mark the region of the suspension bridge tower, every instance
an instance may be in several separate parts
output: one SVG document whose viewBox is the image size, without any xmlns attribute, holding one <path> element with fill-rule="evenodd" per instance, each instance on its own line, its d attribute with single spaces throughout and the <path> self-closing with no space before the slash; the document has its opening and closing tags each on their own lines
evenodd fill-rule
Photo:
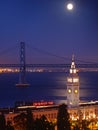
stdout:
<svg viewBox="0 0 98 130">
<path fill-rule="evenodd" d="M 78 107 L 79 105 L 79 76 L 78 76 L 76 68 L 75 69 L 74 55 L 72 57 L 72 61 L 70 70 L 69 74 L 67 78 L 67 103 L 68 107 Z"/>
<path fill-rule="evenodd" d="M 26 87 L 30 85 L 26 83 L 26 68 L 25 55 L 25 43 L 24 42 L 20 42 L 20 66 L 19 79 L 19 83 L 15 85 L 18 87 Z"/>
</svg>

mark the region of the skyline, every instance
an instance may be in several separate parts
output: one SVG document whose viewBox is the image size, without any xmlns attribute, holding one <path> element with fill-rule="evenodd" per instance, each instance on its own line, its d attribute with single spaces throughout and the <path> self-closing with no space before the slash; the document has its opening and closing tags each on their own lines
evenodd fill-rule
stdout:
<svg viewBox="0 0 98 130">
<path fill-rule="evenodd" d="M 74 9 L 72 11 L 68 11 L 66 8 L 67 4 L 70 0 L 42 0 L 43 1 L 37 0 L 20 0 L 22 1 L 16 0 L 12 1 L 2 0 L 0 3 L 0 37 L 1 49 L 0 54 L 0 61 L 1 63 L 10 62 L 12 63 L 19 62 L 19 53 L 18 49 L 14 54 L 16 54 L 14 56 L 13 53 L 9 53 L 8 58 L 5 57 L 7 56 L 2 55 L 2 51 L 17 45 L 18 47 L 20 46 L 16 44 L 18 44 L 22 41 L 30 45 L 32 49 L 32 53 L 30 52 L 26 49 L 27 59 L 29 58 L 29 61 L 32 61 L 32 63 L 65 63 L 64 58 L 63 60 L 59 58 L 49 56 L 44 53 L 37 52 L 33 47 L 40 49 L 38 50 L 43 50 L 52 54 L 54 54 L 63 57 L 67 57 L 71 58 L 71 56 L 74 52 L 76 59 L 83 59 L 84 61 L 87 59 L 93 60 L 97 62 L 98 56 L 98 50 L 97 52 L 98 44 L 98 1 L 96 0 L 71 0 L 72 1 L 74 5 Z"/>
</svg>

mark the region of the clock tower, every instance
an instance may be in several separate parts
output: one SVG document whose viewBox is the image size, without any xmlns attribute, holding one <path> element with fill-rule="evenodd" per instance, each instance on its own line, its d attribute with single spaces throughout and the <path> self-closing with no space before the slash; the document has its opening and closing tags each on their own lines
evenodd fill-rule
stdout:
<svg viewBox="0 0 98 130">
<path fill-rule="evenodd" d="M 68 107 L 77 107 L 79 104 L 79 76 L 78 76 L 76 68 L 75 69 L 74 55 L 72 57 L 71 69 L 70 67 L 69 75 L 67 77 L 67 103 Z"/>
</svg>

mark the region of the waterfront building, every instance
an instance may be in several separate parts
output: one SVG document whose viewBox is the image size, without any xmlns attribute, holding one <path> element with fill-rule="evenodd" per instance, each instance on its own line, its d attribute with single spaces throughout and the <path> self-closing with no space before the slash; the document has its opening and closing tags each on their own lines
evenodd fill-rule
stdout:
<svg viewBox="0 0 98 130">
<path fill-rule="evenodd" d="M 34 120 L 39 118 L 44 115 L 47 119 L 49 121 L 55 124 L 57 123 L 57 118 L 59 105 L 54 104 L 53 102 L 53 105 L 51 101 L 50 103 L 44 102 L 46 103 L 42 102 L 38 102 L 29 106 L 18 106 L 14 108 L 11 109 L 7 108 L 9 109 L 5 109 L 3 110 L 2 108 L 2 112 L 6 114 L 5 115 L 6 122 L 9 121 L 11 121 L 13 126 L 15 126 L 15 118 L 13 118 L 21 114 L 22 113 L 26 113 L 26 112 L 28 108 L 32 110 L 33 116 Z M 92 121 L 96 124 L 93 125 L 95 126 L 91 126 L 92 129 L 92 127 L 96 130 L 98 129 L 98 101 L 93 101 L 95 102 L 88 102 L 79 104 L 79 106 L 77 107 L 72 108 L 68 108 L 68 112 L 70 117 L 70 121 L 73 122 L 77 122 L 78 124 L 78 121 L 81 122 L 83 121 L 81 120 Z M 55 126 L 55 130 L 57 130 L 57 126 Z M 73 124 L 72 127 L 74 126 Z"/>
<path fill-rule="evenodd" d="M 79 103 L 79 77 L 77 73 L 77 71 L 75 67 L 74 55 L 73 57 L 72 55 L 72 61 L 70 71 L 69 70 L 69 75 L 67 77 L 67 82 L 66 80 L 67 88 L 67 104 L 69 108 L 72 107 L 78 107 Z"/>
<path fill-rule="evenodd" d="M 39 118 L 44 115 L 45 115 L 45 116 L 48 120 L 49 121 L 54 123 L 55 125 L 57 121 L 57 117 L 59 105 L 51 104 L 42 105 L 42 104 L 39 105 L 39 102 L 37 103 L 38 105 L 26 106 L 20 106 L 16 108 L 10 109 L 10 112 L 8 107 L 8 111 L 6 108 L 5 116 L 6 122 L 9 121 L 11 121 L 13 126 L 14 126 L 14 117 L 24 112 L 25 113 L 27 109 L 28 108 L 32 110 L 34 120 L 35 119 Z M 80 121 L 85 120 L 91 121 L 90 120 L 96 121 L 97 124 L 98 120 L 98 101 L 94 101 L 96 102 L 88 102 L 79 104 L 79 107 L 69 108 L 68 107 L 68 112 L 70 117 L 70 121 L 78 121 L 82 122 Z"/>
<path fill-rule="evenodd" d="M 32 111 L 34 120 L 41 117 L 41 116 L 45 115 L 45 116 L 48 120 L 52 122 L 56 122 L 57 118 L 58 109 L 58 105 L 54 104 L 54 102 L 50 101 L 49 102 L 45 101 L 41 101 L 39 102 L 35 102 L 31 104 L 33 105 L 21 105 L 14 108 L 9 109 L 11 110 L 7 109 L 9 110 L 6 109 L 6 112 L 4 109 L 4 111 L 2 110 L 5 115 L 6 121 L 11 121 L 13 122 L 14 117 L 20 114 L 20 113 L 24 113 L 22 112 L 26 113 L 27 109 L 31 109 Z"/>
</svg>

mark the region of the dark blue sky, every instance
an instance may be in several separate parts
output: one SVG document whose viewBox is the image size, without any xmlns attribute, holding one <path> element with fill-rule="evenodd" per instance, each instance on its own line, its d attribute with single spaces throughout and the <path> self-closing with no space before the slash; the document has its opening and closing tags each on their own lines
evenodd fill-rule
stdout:
<svg viewBox="0 0 98 130">
<path fill-rule="evenodd" d="M 71 0 L 73 2 L 74 4 L 74 10 L 70 12 L 70 11 L 66 10 L 66 5 L 70 0 L 5 0 L 0 0 L 0 45 L 1 51 L 0 49 L 0 54 L 2 54 L 2 51 L 15 46 L 19 44 L 20 41 L 23 41 L 31 46 L 31 50 L 32 51 L 27 50 L 27 54 L 28 62 L 37 63 L 58 63 L 65 62 L 63 58 L 63 60 L 58 58 L 47 55 L 45 53 L 41 54 L 40 52 L 36 52 L 33 48 L 34 47 L 44 50 L 57 55 L 59 56 L 68 57 L 70 58 L 73 53 L 76 55 L 76 58 L 86 60 L 86 59 L 95 60 L 96 60 L 97 63 L 98 57 L 98 0 Z M 9 53 L 9 55 L 4 54 L 0 56 L 0 62 L 8 63 L 9 62 L 16 62 L 18 61 L 17 54 L 19 53 Z M 11 49 L 11 51 L 14 50 L 15 49 Z M 3 52 L 6 53 L 6 51 Z"/>
</svg>

